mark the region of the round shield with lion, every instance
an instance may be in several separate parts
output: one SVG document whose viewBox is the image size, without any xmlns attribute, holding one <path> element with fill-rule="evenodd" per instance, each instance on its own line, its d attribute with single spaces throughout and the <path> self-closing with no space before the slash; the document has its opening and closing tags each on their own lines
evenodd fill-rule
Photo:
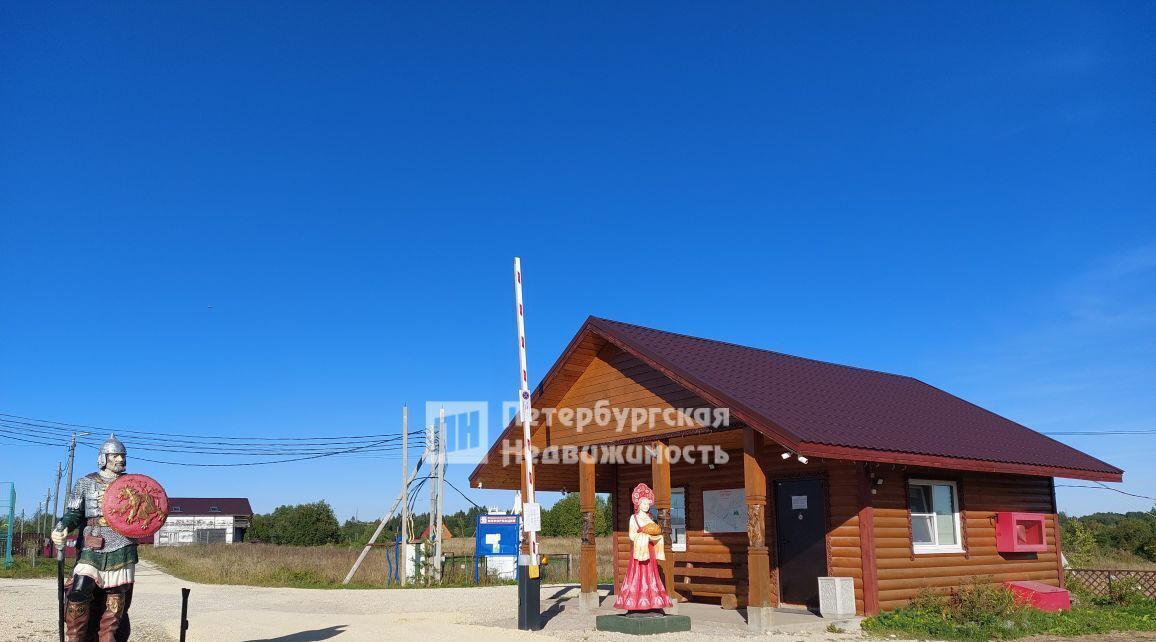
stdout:
<svg viewBox="0 0 1156 642">
<path fill-rule="evenodd" d="M 108 485 L 102 500 L 102 514 L 108 525 L 124 536 L 131 538 L 147 537 L 153 534 L 163 526 L 169 511 L 168 497 L 162 486 L 152 478 L 142 474 L 123 474 Z"/>
</svg>

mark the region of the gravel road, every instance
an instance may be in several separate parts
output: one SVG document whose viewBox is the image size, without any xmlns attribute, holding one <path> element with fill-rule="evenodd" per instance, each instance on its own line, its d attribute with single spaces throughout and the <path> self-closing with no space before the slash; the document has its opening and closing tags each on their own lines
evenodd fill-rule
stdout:
<svg viewBox="0 0 1156 642">
<path fill-rule="evenodd" d="M 637 641 L 633 636 L 592 631 L 592 618 L 564 609 L 549 619 L 543 632 L 531 633 L 516 630 L 516 587 L 379 590 L 312 590 L 193 584 L 176 579 L 144 561 L 139 566 L 131 611 L 134 642 L 176 642 L 179 633 L 180 587 L 191 587 L 188 641 L 255 642 L 359 642 L 388 639 L 401 635 L 424 642 L 453 639 L 486 642 L 492 640 Z M 50 642 L 56 639 L 55 582 L 51 579 L 0 580 L 0 642 Z M 861 640 L 860 634 L 828 634 L 752 635 L 734 625 L 695 621 L 693 633 L 667 634 L 660 639 L 670 642 L 704 642 L 703 637 L 718 640 L 744 638 L 790 642 L 817 642 Z M 547 606 L 559 587 L 543 588 L 543 607 Z"/>
</svg>

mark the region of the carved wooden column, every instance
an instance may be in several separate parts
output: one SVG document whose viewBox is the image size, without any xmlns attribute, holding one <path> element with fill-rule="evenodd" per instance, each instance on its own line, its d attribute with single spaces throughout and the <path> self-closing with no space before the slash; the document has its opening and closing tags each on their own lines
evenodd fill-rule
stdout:
<svg viewBox="0 0 1156 642">
<path fill-rule="evenodd" d="M 671 548 L 671 521 L 670 517 L 671 503 L 671 487 L 670 464 L 667 444 L 663 441 L 655 441 L 651 444 L 655 452 L 652 461 L 652 480 L 655 497 L 654 506 L 658 515 L 658 522 L 662 530 L 666 546 L 665 555 L 666 559 L 660 563 L 665 590 L 674 603 L 674 607 L 666 610 L 671 613 L 677 613 L 677 595 L 674 589 L 674 554 Z"/>
<path fill-rule="evenodd" d="M 583 517 L 580 556 L 580 583 L 579 612 L 591 612 L 599 606 L 597 588 L 597 559 L 595 535 L 596 517 L 595 478 L 595 458 L 593 454 L 583 451 L 579 457 L 579 474 L 580 508 Z"/>
<path fill-rule="evenodd" d="M 765 540 L 767 493 L 767 478 L 762 459 L 762 434 L 749 427 L 744 427 L 744 450 L 743 454 L 745 499 L 748 512 L 747 534 L 748 540 L 747 570 L 748 574 L 748 627 L 753 630 L 764 631 L 770 627 L 773 612 L 770 600 L 770 564 L 769 551 Z"/>
</svg>

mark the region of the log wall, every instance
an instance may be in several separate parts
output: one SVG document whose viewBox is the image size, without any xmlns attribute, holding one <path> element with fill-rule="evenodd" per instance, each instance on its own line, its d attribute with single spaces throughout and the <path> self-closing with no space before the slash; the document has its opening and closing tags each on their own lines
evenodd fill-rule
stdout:
<svg viewBox="0 0 1156 642">
<path fill-rule="evenodd" d="M 874 470 L 885 482 L 872 497 L 874 520 L 880 609 L 889 610 L 903 606 L 923 587 L 944 591 L 967 582 L 973 577 L 990 577 L 995 583 L 1010 580 L 1033 580 L 1056 586 L 1062 585 L 1057 553 L 1055 509 L 1051 478 L 913 468 L 905 470 L 879 466 Z M 960 496 L 962 537 L 965 553 L 917 554 L 913 552 L 906 486 L 909 478 L 956 481 Z M 995 516 L 999 511 L 1017 511 L 1049 514 L 1045 523 L 1047 551 L 1039 553 L 1000 553 L 996 551 Z"/>
</svg>

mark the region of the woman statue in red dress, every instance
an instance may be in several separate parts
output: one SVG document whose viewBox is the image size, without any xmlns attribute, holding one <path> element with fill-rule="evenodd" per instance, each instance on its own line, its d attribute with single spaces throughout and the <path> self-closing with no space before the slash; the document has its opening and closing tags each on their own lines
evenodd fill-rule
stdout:
<svg viewBox="0 0 1156 642">
<path fill-rule="evenodd" d="M 653 491 L 643 482 L 635 487 L 631 496 L 635 510 L 629 521 L 628 534 L 632 544 L 632 553 L 624 579 L 614 603 L 614 608 L 630 611 L 653 611 L 671 607 L 673 603 L 667 593 L 659 571 L 658 560 L 665 560 L 664 541 L 660 528 L 649 516 L 649 511 L 654 499 Z"/>
</svg>

